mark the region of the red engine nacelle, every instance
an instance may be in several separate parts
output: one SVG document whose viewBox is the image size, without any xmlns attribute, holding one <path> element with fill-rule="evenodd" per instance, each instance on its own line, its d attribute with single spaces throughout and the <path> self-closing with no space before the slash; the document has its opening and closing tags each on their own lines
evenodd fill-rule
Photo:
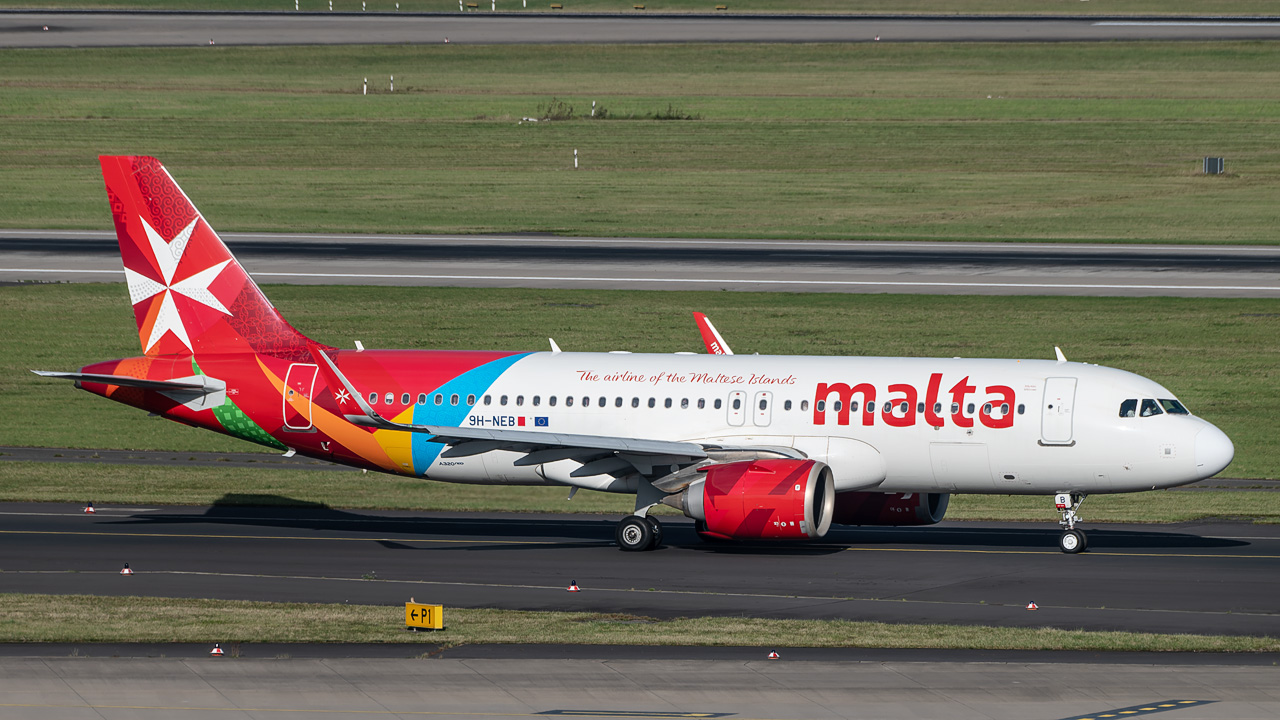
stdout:
<svg viewBox="0 0 1280 720">
<path fill-rule="evenodd" d="M 949 502 L 949 494 L 929 493 L 900 493 L 849 492 L 836 494 L 832 523 L 844 525 L 885 526 L 906 526 L 935 524 L 943 519 Z"/>
<path fill-rule="evenodd" d="M 783 459 L 762 459 L 709 466 L 703 470 L 706 478 L 690 485 L 681 495 L 681 504 L 686 515 L 705 523 L 705 534 L 725 539 L 778 538 L 802 539 L 822 537 L 830 527 L 835 495 L 832 473 L 824 463 L 811 460 Z"/>
</svg>

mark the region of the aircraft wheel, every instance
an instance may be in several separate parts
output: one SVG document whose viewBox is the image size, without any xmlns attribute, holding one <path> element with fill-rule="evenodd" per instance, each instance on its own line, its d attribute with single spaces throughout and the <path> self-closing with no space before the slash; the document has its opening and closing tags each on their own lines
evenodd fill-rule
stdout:
<svg viewBox="0 0 1280 720">
<path fill-rule="evenodd" d="M 648 520 L 639 516 L 631 515 L 619 522 L 616 532 L 616 540 L 621 550 L 634 552 L 648 550 L 653 547 L 654 531 Z"/>
<path fill-rule="evenodd" d="M 646 514 L 645 519 L 650 525 L 653 535 L 653 539 L 651 543 L 651 549 L 656 549 L 662 546 L 663 538 L 663 527 L 657 518 Z"/>
<path fill-rule="evenodd" d="M 1080 553 L 1086 549 L 1087 545 L 1087 537 L 1083 531 L 1073 529 L 1065 531 L 1061 536 L 1059 543 L 1060 549 L 1063 553 L 1072 554 Z"/>
</svg>

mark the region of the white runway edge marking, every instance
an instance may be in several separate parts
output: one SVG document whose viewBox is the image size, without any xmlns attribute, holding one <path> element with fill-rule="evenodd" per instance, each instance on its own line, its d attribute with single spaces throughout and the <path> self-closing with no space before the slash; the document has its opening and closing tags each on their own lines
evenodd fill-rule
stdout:
<svg viewBox="0 0 1280 720">
<path fill-rule="evenodd" d="M 260 238 L 274 240 L 289 239 L 351 241 L 358 240 L 383 241 L 460 242 L 483 245 L 492 243 L 549 244 L 582 244 L 597 245 L 660 246 L 679 245 L 694 246 L 767 247 L 782 250 L 797 247 L 842 249 L 876 247 L 899 248 L 934 248 L 988 250 L 1023 249 L 1071 252 L 1106 250 L 1111 251 L 1144 251 L 1154 254 L 1167 251 L 1213 252 L 1228 248 L 1231 252 L 1270 255 L 1280 254 L 1280 248 L 1273 246 L 1238 246 L 1163 244 L 1138 244 L 1011 242 L 890 240 L 819 241 L 785 240 L 626 237 L 614 238 L 559 236 L 479 235 L 346 234 L 251 233 L 219 233 L 221 239 L 251 243 Z M 58 237 L 73 235 L 111 239 L 116 237 L 114 231 L 12 230 L 0 229 L 0 236 L 24 237 L 29 235 Z"/>
<path fill-rule="evenodd" d="M 791 280 L 732 278 L 711 279 L 707 278 L 652 278 L 552 276 L 460 275 L 399 274 L 252 272 L 253 277 L 336 279 L 513 281 L 528 282 L 648 283 L 669 283 L 723 285 L 822 286 L 835 287 L 927 287 L 1126 290 L 1200 290 L 1280 292 L 1280 286 L 1192 285 L 1037 283 L 980 283 L 905 281 Z M 123 270 L 88 270 L 13 268 L 0 268 L 0 273 L 65 273 L 123 275 Z"/>
<path fill-rule="evenodd" d="M 1257 22 L 1239 21 L 1113 21 L 1102 21 L 1093 23 L 1094 26 L 1156 27 L 1257 27 L 1261 28 L 1274 27 L 1280 27 L 1280 23 L 1259 21 Z"/>
</svg>

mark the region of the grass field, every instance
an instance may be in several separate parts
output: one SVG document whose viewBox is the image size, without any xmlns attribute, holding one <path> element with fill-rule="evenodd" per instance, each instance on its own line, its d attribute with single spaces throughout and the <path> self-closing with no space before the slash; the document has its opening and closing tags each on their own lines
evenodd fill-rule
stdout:
<svg viewBox="0 0 1280 720">
<path fill-rule="evenodd" d="M 1280 45 L 1269 43 L 925 44 L 597 46 L 462 46 L 0 50 L 0 227 L 106 228 L 110 225 L 95 156 L 100 153 L 145 153 L 160 156 L 214 225 L 223 230 L 503 232 L 622 235 L 1276 243 L 1280 184 Z M 522 124 L 555 98 L 573 106 L 575 119 Z M 1224 155 L 1229 173 L 1214 177 L 1197 174 L 1201 157 Z M 610 119 L 587 120 L 593 99 Z M 396 75 L 396 93 L 386 92 L 388 76 Z M 366 76 L 373 94 L 359 94 Z M 582 169 L 571 170 L 576 147 Z"/>
<path fill-rule="evenodd" d="M 712 13 L 718 5 L 726 5 L 730 13 L 920 14 L 1114 15 L 1272 15 L 1277 12 L 1274 3 L 1267 0 L 1182 0 L 1174 4 L 1163 0 L 1112 0 L 1085 4 L 1074 0 L 808 0 L 799 3 L 782 0 L 598 0 L 559 0 L 565 12 L 635 13 L 634 5 L 643 4 L 647 13 L 663 12 Z M 285 0 L 92 0 L 0 0 L 0 8 L 184 10 L 210 10 L 293 11 L 294 4 Z M 401 12 L 458 12 L 458 2 L 448 0 L 399 0 L 398 7 Z M 504 0 L 497 7 L 501 12 L 552 12 L 550 0 L 535 0 L 528 3 Z M 370 12 L 394 12 L 397 8 L 396 0 L 368 0 L 363 8 Z M 361 0 L 334 0 L 333 10 L 339 12 L 362 12 Z M 327 0 L 302 0 L 299 6 L 304 12 L 328 11 Z M 488 11 L 491 4 L 481 1 L 479 11 Z"/>
<path fill-rule="evenodd" d="M 815 621 L 711 617 L 658 620 L 636 616 L 591 613 L 445 609 L 445 630 L 434 633 L 409 633 L 404 630 L 404 610 L 400 606 L 332 605 L 131 597 L 109 597 L 0 594 L 0 642 L 171 642 L 210 643 L 340 642 L 417 643 L 425 646 L 506 643 L 732 646 L 777 647 L 779 638 L 786 638 L 783 647 L 824 647 L 1030 649 L 1113 651 L 1276 652 L 1280 644 L 1275 638 L 1078 631 L 970 626 L 920 625 L 841 621 Z M 1010 606 L 1010 612 L 1026 612 L 1019 606 Z"/>
<path fill-rule="evenodd" d="M 635 505 L 633 496 L 581 491 L 570 502 L 564 487 L 495 487 L 459 485 L 373 473 L 322 472 L 259 468 L 194 468 L 19 462 L 0 462 L 0 502 L 23 501 L 93 503 L 100 505 L 213 505 L 278 506 L 441 511 L 629 514 Z M 1216 518 L 1280 524 L 1280 492 L 1194 491 L 1090 496 L 1081 514 L 1091 523 L 1167 523 Z M 945 518 L 953 520 L 1053 523 L 1057 517 L 1047 497 L 953 495 Z M 661 505 L 650 513 L 665 515 L 681 515 L 676 511 Z"/>
<path fill-rule="evenodd" d="M 1274 441 L 1274 408 L 1280 405 L 1277 376 L 1280 360 L 1280 301 L 1147 298 L 950 297 L 937 296 L 351 287 L 267 286 L 266 293 L 296 327 L 319 341 L 350 348 L 356 338 L 369 347 L 542 350 L 551 336 L 565 349 L 588 351 L 628 350 L 647 352 L 702 351 L 690 310 L 706 311 L 738 352 L 769 354 L 1008 357 L 1052 357 L 1054 344 L 1062 346 L 1070 359 L 1123 368 L 1152 378 L 1173 390 L 1193 411 L 1225 429 L 1237 446 L 1236 460 L 1225 474 L 1235 477 L 1280 478 L 1280 453 Z M 5 331 L 0 336 L 0 438 L 13 445 L 221 451 L 254 449 L 242 441 L 145 416 L 138 411 L 29 374 L 30 369 L 71 370 L 94 361 L 140 354 L 136 329 L 123 283 L 2 287 L 0 295 Z"/>
</svg>

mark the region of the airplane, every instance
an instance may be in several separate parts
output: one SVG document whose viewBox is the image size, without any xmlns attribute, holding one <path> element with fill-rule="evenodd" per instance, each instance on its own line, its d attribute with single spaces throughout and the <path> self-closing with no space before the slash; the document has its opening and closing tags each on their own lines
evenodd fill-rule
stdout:
<svg viewBox="0 0 1280 720">
<path fill-rule="evenodd" d="M 709 322 L 699 325 L 723 353 L 638 354 L 548 351 L 519 352 L 341 349 L 309 339 L 282 317 L 157 159 L 139 156 L 101 156 L 101 164 L 143 355 L 91 364 L 75 372 L 34 371 L 40 376 L 72 380 L 78 388 L 191 426 L 206 428 L 279 450 L 375 471 L 460 483 L 558 486 L 635 495 L 634 512 L 617 523 L 615 541 L 626 552 L 661 547 L 663 527 L 650 511 L 661 504 L 684 512 L 704 540 L 821 539 L 832 525 L 919 526 L 942 521 L 952 493 L 1053 496 L 1061 518 L 1060 551 L 1075 554 L 1088 548 L 1077 510 L 1087 495 L 1170 488 L 1214 476 L 1233 460 L 1234 445 L 1219 428 L 1191 414 L 1172 392 L 1150 379 L 1122 370 L 1069 361 L 1055 348 L 1057 360 L 733 355 Z"/>
</svg>

